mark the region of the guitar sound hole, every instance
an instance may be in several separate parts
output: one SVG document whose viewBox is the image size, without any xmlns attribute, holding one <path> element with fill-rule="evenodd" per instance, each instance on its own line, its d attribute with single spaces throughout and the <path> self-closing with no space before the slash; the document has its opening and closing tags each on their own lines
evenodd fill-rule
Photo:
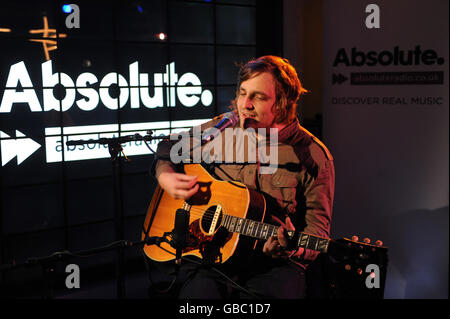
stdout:
<svg viewBox="0 0 450 319">
<path fill-rule="evenodd" d="M 203 215 L 202 219 L 201 220 L 201 226 L 204 232 L 208 234 L 210 232 L 211 224 L 212 224 L 215 212 L 216 212 L 217 206 L 210 206 Z M 215 232 L 221 224 L 222 217 L 222 213 L 220 213 L 219 217 L 215 226 L 213 232 Z"/>
</svg>

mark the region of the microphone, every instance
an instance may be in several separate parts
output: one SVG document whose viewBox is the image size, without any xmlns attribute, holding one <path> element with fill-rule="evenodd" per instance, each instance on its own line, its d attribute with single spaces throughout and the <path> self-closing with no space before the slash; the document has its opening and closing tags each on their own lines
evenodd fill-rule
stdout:
<svg viewBox="0 0 450 319">
<path fill-rule="evenodd" d="M 182 209 L 177 209 L 175 217 L 173 234 L 173 238 L 171 246 L 176 249 L 176 264 L 179 265 L 181 264 L 181 258 L 182 250 L 187 247 L 187 241 L 189 234 L 188 225 L 189 227 L 189 215 L 187 211 Z"/>
<path fill-rule="evenodd" d="M 213 127 L 209 128 L 203 132 L 202 137 L 202 144 L 204 144 L 208 142 L 217 136 L 226 128 L 235 125 L 238 121 L 238 115 L 234 112 L 227 112 L 229 113 L 225 113 L 221 121 Z"/>
</svg>

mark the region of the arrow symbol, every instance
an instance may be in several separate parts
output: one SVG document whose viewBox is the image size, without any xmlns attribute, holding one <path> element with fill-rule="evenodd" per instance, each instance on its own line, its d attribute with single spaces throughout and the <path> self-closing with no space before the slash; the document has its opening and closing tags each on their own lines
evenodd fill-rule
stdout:
<svg viewBox="0 0 450 319">
<path fill-rule="evenodd" d="M 339 83 L 337 84 L 342 84 L 344 82 L 348 79 L 347 77 L 339 73 L 340 74 L 333 74 L 332 79 L 332 84 Z"/>
<path fill-rule="evenodd" d="M 1 131 L 0 130 L 0 134 L 1 142 L 0 141 L 2 166 L 6 165 L 10 160 L 17 156 L 17 164 L 19 165 L 38 149 L 42 146 L 30 138 L 25 138 L 25 135 L 21 131 L 16 130 L 16 139 L 12 139 L 9 135 Z"/>
</svg>

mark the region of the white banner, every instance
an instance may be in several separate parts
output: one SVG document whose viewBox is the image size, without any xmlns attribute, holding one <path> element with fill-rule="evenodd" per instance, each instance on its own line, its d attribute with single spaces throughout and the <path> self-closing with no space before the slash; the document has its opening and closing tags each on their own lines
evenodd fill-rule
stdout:
<svg viewBox="0 0 450 319">
<path fill-rule="evenodd" d="M 179 132 L 208 121 L 208 119 L 200 120 L 172 121 L 171 123 L 167 121 L 156 122 L 121 124 L 119 136 L 119 124 L 114 124 L 66 127 L 62 128 L 58 127 L 45 128 L 45 143 L 47 159 L 47 163 L 56 162 L 61 162 L 63 158 L 62 154 L 64 150 L 64 161 L 86 160 L 91 159 L 106 158 L 110 157 L 108 145 L 95 144 L 73 145 L 66 145 L 67 142 L 73 140 L 98 140 L 102 138 L 114 138 L 120 136 L 128 136 L 136 134 L 143 136 L 147 135 L 147 130 L 152 130 L 152 137 L 163 136 L 167 136 L 172 133 Z M 153 154 L 143 141 L 131 141 L 122 144 L 123 152 L 127 156 Z M 157 143 L 161 140 L 153 140 L 147 143 L 156 152 Z M 63 136 L 63 142 L 61 138 L 61 133 Z"/>
<path fill-rule="evenodd" d="M 448 298 L 448 235 L 449 153 L 448 38 L 448 0 L 421 1 L 417 0 L 375 1 L 371 3 L 355 0 L 335 1 L 329 0 L 323 2 L 323 63 L 324 139 L 334 156 L 336 165 L 336 188 L 332 236 L 349 236 L 372 237 L 372 242 L 380 238 L 391 250 L 385 293 L 385 298 Z"/>
<path fill-rule="evenodd" d="M 80 140 L 88 141 L 91 140 L 99 140 L 103 138 L 111 138 L 127 136 L 138 134 L 145 136 L 148 130 L 152 130 L 152 137 L 165 136 L 174 133 L 187 130 L 210 120 L 211 119 L 195 119 L 189 120 L 131 123 L 118 125 L 119 124 L 109 124 L 62 127 L 50 127 L 44 128 L 46 161 L 48 163 L 52 163 L 64 161 L 71 161 L 97 159 L 110 157 L 108 145 L 104 144 L 94 143 L 79 145 L 67 145 L 67 141 Z M 15 131 L 15 138 L 0 130 L 0 140 L 1 165 L 4 166 L 10 162 L 13 158 L 17 157 L 17 165 L 19 165 L 28 158 L 35 152 L 40 149 L 41 145 L 18 130 Z M 144 155 L 153 153 L 149 148 L 156 152 L 157 143 L 161 140 L 155 139 L 148 142 L 148 148 L 143 141 L 132 141 L 122 144 L 123 152 L 126 156 Z"/>
</svg>

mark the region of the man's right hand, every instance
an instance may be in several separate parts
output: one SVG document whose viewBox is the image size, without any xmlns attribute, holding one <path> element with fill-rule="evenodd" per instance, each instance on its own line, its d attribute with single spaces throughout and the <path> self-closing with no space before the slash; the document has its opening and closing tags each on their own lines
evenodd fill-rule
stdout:
<svg viewBox="0 0 450 319">
<path fill-rule="evenodd" d="M 198 191 L 199 186 L 197 182 L 198 177 L 196 176 L 188 175 L 171 171 L 166 171 L 160 173 L 157 178 L 160 186 L 174 198 L 177 199 L 188 199 Z"/>
</svg>

